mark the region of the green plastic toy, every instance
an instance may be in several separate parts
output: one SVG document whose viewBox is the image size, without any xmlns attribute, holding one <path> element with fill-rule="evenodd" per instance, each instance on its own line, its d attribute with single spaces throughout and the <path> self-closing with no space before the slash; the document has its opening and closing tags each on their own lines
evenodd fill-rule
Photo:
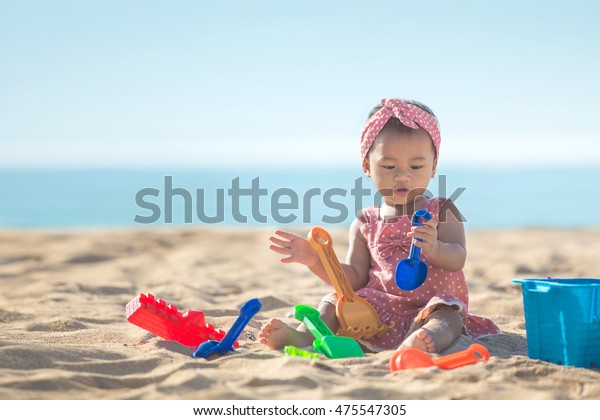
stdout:
<svg viewBox="0 0 600 420">
<path fill-rule="evenodd" d="M 317 353 L 312 352 L 302 349 L 298 348 L 294 346 L 289 345 L 284 347 L 284 353 L 289 356 L 304 357 L 302 358 L 311 359 L 320 359 L 320 355 Z"/>
<path fill-rule="evenodd" d="M 316 339 L 313 343 L 313 348 L 331 359 L 353 357 L 364 357 L 364 354 L 357 341 L 349 337 L 335 336 L 333 333 L 321 319 L 318 310 L 308 306 L 302 305 L 296 305 L 294 312 L 294 317 L 305 324 L 307 328 L 313 335 Z"/>
</svg>

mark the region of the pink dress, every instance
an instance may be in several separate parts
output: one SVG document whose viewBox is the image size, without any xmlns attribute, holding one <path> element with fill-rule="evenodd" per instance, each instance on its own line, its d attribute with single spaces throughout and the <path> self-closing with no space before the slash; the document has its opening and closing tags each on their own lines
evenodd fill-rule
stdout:
<svg viewBox="0 0 600 420">
<path fill-rule="evenodd" d="M 379 207 L 370 207 L 362 210 L 359 219 L 362 224 L 360 230 L 367 242 L 371 256 L 371 264 L 368 283 L 356 293 L 370 302 L 384 324 L 394 322 L 395 326 L 381 337 L 374 337 L 368 340 L 359 340 L 368 348 L 375 351 L 394 349 L 400 345 L 408 333 L 421 326 L 425 317 L 440 305 L 453 308 L 459 311 L 463 317 L 465 332 L 474 338 L 499 333 L 499 329 L 491 320 L 477 316 L 468 313 L 468 292 L 465 277 L 462 271 L 450 272 L 433 266 L 422 252 L 421 258 L 428 266 L 428 276 L 423 285 L 413 291 L 405 291 L 398 288 L 395 282 L 395 267 L 400 260 L 407 258 L 411 244 L 411 239 L 406 237 L 411 228 L 410 216 L 405 216 L 384 220 L 380 216 Z M 439 211 L 446 199 L 432 198 L 427 200 L 424 209 L 428 211 L 435 220 L 439 220 Z M 323 301 L 336 304 L 336 293 L 324 296 Z"/>
</svg>

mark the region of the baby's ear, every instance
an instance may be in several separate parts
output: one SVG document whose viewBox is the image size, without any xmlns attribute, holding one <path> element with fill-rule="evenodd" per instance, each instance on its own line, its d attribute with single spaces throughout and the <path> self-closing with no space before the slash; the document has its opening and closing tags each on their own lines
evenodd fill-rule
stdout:
<svg viewBox="0 0 600 420">
<path fill-rule="evenodd" d="M 370 164 L 368 158 L 365 157 L 363 160 L 362 165 L 363 170 L 367 176 L 368 177 L 370 177 L 371 176 L 370 171 Z"/>
<path fill-rule="evenodd" d="M 437 165 L 437 158 L 435 158 L 433 164 L 431 178 L 432 180 L 435 177 Z"/>
</svg>

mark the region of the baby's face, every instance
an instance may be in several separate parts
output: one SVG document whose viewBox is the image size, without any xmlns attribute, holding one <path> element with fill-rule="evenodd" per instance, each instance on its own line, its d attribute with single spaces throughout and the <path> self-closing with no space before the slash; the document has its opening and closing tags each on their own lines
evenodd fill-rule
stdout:
<svg viewBox="0 0 600 420">
<path fill-rule="evenodd" d="M 435 172 L 436 163 L 434 147 L 429 135 L 422 129 L 412 131 L 411 136 L 392 132 L 383 132 L 373 144 L 368 157 L 363 164 L 366 173 L 372 177 L 376 188 L 384 198 L 385 203 L 391 206 L 396 205 L 403 205 L 414 202 L 415 198 L 423 194 Z"/>
</svg>

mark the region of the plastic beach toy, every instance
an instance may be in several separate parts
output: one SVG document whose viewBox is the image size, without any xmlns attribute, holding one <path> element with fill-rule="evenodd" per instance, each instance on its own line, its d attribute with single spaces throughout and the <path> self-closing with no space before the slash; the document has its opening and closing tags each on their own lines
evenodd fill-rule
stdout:
<svg viewBox="0 0 600 420">
<path fill-rule="evenodd" d="M 514 279 L 513 282 L 520 284 L 522 288 L 528 357 L 536 359 L 562 365 L 596 369 L 600 369 L 600 278 L 536 278 Z"/>
<path fill-rule="evenodd" d="M 340 323 L 341 334 L 345 336 L 359 339 L 368 339 L 376 335 L 380 336 L 394 325 L 382 324 L 379 317 L 369 302 L 363 298 L 355 294 L 332 247 L 332 239 L 330 235 L 324 228 L 315 227 L 308 233 L 308 240 L 311 246 L 316 250 L 338 296 L 336 307 L 336 315 Z"/>
<path fill-rule="evenodd" d="M 320 359 L 321 356 L 317 353 L 312 352 L 290 345 L 284 347 L 284 353 L 289 356 L 293 356 L 300 357 L 308 359 Z"/>
<path fill-rule="evenodd" d="M 200 344 L 191 357 L 203 357 L 205 358 L 216 352 L 223 353 L 234 350 L 233 343 L 234 343 L 253 316 L 261 309 L 262 305 L 258 298 L 254 298 L 245 303 L 240 310 L 240 314 L 230 329 L 221 341 L 211 340 Z"/>
<path fill-rule="evenodd" d="M 307 328 L 313 335 L 316 339 L 313 343 L 313 348 L 328 357 L 333 359 L 351 357 L 364 357 L 364 354 L 357 341 L 349 337 L 335 336 L 333 333 L 321 319 L 318 310 L 308 306 L 302 305 L 296 305 L 294 312 L 294 317 L 298 320 L 304 323 Z"/>
<path fill-rule="evenodd" d="M 424 351 L 414 348 L 402 349 L 395 352 L 390 359 L 389 368 L 392 372 L 399 370 L 415 368 L 435 366 L 442 369 L 452 369 L 475 363 L 481 361 L 487 361 L 490 357 L 488 350 L 482 344 L 473 344 L 467 349 L 459 352 L 433 359 Z"/>
<path fill-rule="evenodd" d="M 175 341 L 183 345 L 196 347 L 207 340 L 220 340 L 226 335 L 225 331 L 218 329 L 206 322 L 203 312 L 191 309 L 182 314 L 175 305 L 169 304 L 162 299 L 156 299 L 151 293 L 142 293 L 131 300 L 126 306 L 126 315 L 129 322 L 142 328 L 166 340 Z M 234 347 L 238 347 L 238 343 L 234 342 Z"/>
<path fill-rule="evenodd" d="M 421 249 L 412 242 L 409 254 L 409 258 L 401 260 L 396 267 L 396 283 L 399 288 L 403 290 L 414 290 L 423 284 L 427 277 L 428 269 L 426 263 L 420 260 Z M 432 218 L 430 213 L 422 209 L 415 212 L 412 219 L 412 226 L 420 226 L 423 224 L 419 221 L 423 218 L 429 221 Z"/>
</svg>

